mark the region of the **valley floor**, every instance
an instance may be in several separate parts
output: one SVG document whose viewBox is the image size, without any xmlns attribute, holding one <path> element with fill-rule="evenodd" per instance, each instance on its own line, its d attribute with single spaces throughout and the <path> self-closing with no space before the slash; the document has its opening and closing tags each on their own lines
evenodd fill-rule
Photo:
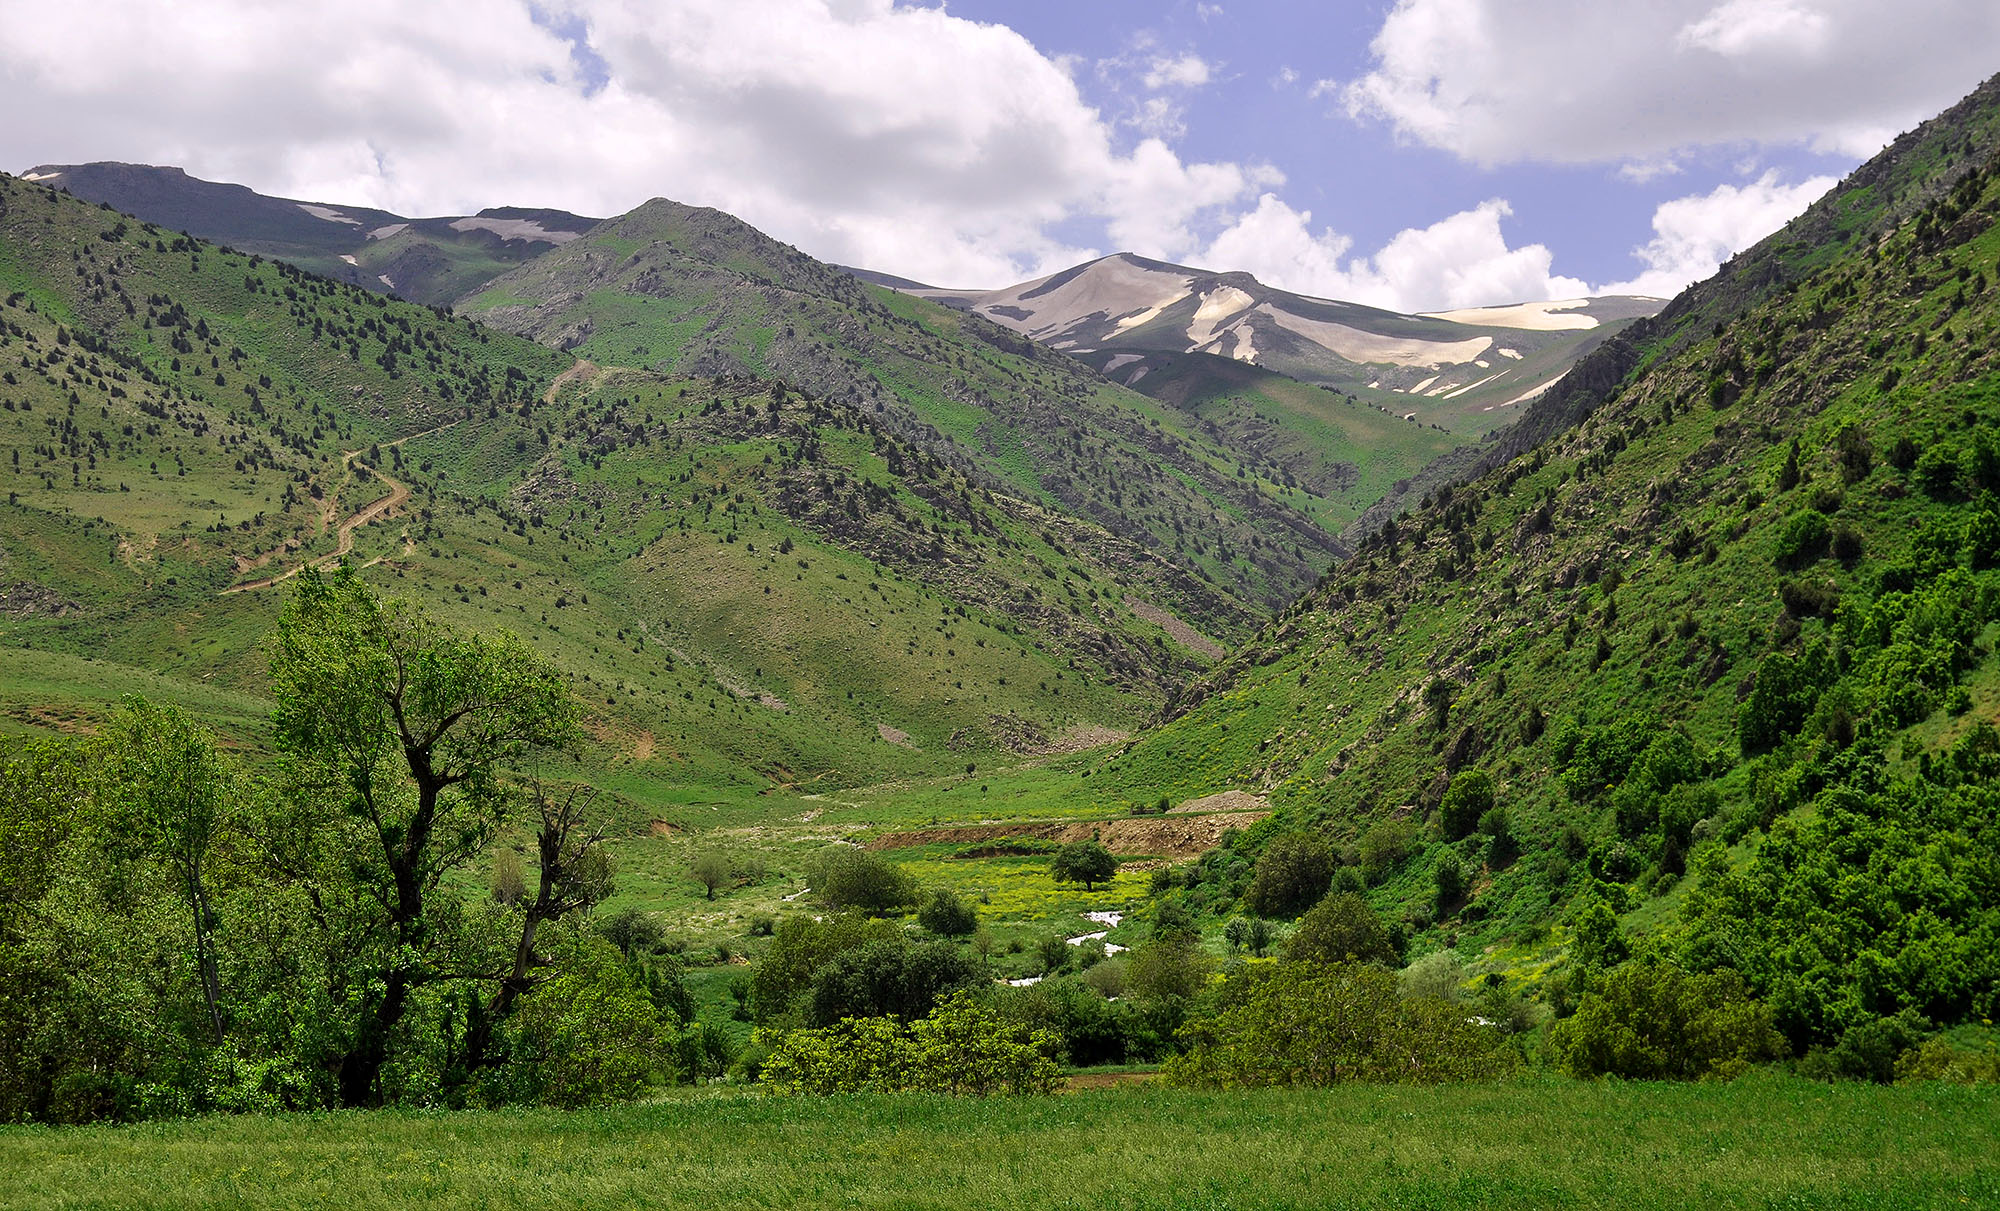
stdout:
<svg viewBox="0 0 2000 1211">
<path fill-rule="evenodd" d="M 1503 1208 L 1959 1208 L 2000 1206 L 2000 1100 L 1989 1087 L 1825 1085 L 1761 1075 L 1725 1086 L 1547 1082 L 1429 1088 L 1354 1086 L 1311 1092 L 1191 1093 L 1133 1084 L 1048 1098 L 987 1101 L 908 1096 L 790 1099 L 734 1090 L 690 1090 L 652 1104 L 582 1112 L 378 1113 L 194 1120 L 124 1128 L 0 1129 L 0 1206 L 15 1208 L 341 1207 L 347 1211 L 427 1206 L 470 1208 L 727 1207 L 1008 1208 Z"/>
</svg>

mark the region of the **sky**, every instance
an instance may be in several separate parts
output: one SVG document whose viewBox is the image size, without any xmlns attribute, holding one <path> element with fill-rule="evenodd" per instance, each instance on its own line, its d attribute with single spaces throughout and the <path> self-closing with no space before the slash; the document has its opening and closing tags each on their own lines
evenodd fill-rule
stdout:
<svg viewBox="0 0 2000 1211">
<path fill-rule="evenodd" d="M 724 209 L 819 258 L 952 287 L 1002 287 L 1119 250 L 1217 270 L 1246 270 L 1279 288 L 1412 311 L 1608 293 L 1672 294 L 1782 224 L 1900 132 L 1943 110 L 2000 67 L 2000 5 L 1990 0 L 534 0 L 0 0 L 0 170 L 108 159 L 171 165 L 276 195 L 429 216 L 518 204 L 613 216 L 656 196 Z"/>
</svg>

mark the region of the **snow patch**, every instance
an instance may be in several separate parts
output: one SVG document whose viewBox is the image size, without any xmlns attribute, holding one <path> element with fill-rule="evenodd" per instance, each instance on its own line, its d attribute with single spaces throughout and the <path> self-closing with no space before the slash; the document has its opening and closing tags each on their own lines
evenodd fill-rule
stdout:
<svg viewBox="0 0 2000 1211">
<path fill-rule="evenodd" d="M 1509 348 L 1502 347 L 1495 350 L 1499 355 L 1505 357 L 1516 360 L 1521 360 L 1523 355 L 1517 351 Z"/>
<path fill-rule="evenodd" d="M 1226 321 L 1254 305 L 1255 301 L 1249 294 L 1233 286 L 1222 286 L 1203 295 L 1202 300 L 1186 333 L 1193 347 L 1205 345 L 1216 338 Z"/>
<path fill-rule="evenodd" d="M 1587 314 L 1560 315 L 1555 313 L 1587 306 L 1591 300 L 1579 298 L 1525 303 L 1506 306 L 1460 309 L 1422 314 L 1428 317 L 1469 325 L 1543 331 L 1578 330 L 1597 327 L 1599 322 Z"/>
<path fill-rule="evenodd" d="M 31 172 L 23 175 L 22 180 L 33 182 L 58 179 L 65 174 L 59 172 L 51 173 L 35 173 Z"/>
<path fill-rule="evenodd" d="M 339 259 L 352 266 L 358 266 L 358 260 L 354 255 L 348 254 L 341 254 Z"/>
<path fill-rule="evenodd" d="M 1437 368 L 1443 365 L 1469 362 L 1486 352 L 1494 344 L 1490 337 L 1481 337 L 1445 342 L 1386 336 L 1343 325 L 1305 319 L 1262 303 L 1252 314 L 1266 314 L 1282 328 L 1316 343 L 1353 362 Z"/>
<path fill-rule="evenodd" d="M 1103 372 L 1107 375 L 1123 366 L 1142 360 L 1145 355 L 1125 353 L 1112 356 L 1104 366 Z"/>
<path fill-rule="evenodd" d="M 484 230 L 508 239 L 520 239 L 546 242 L 561 245 L 578 238 L 583 233 L 564 231 L 552 231 L 545 228 L 537 221 L 525 219 L 511 219 L 477 216 L 455 219 L 449 226 L 456 231 Z"/>
<path fill-rule="evenodd" d="M 298 208 L 312 216 L 325 221 L 360 226 L 360 220 L 345 215 L 334 208 L 322 205 L 306 203 L 297 203 Z"/>
<path fill-rule="evenodd" d="M 1559 374 L 1522 394 L 1497 406 L 1507 407 L 1526 402 L 1536 398 L 1560 381 L 1563 375 Z"/>
<path fill-rule="evenodd" d="M 384 284 L 384 286 L 390 289 L 395 289 L 395 283 L 387 274 L 378 275 L 378 280 Z"/>
<path fill-rule="evenodd" d="M 406 229 L 410 225 L 406 222 L 400 222 L 379 227 L 368 232 L 368 238 L 372 240 L 386 239 L 395 235 Z"/>
</svg>

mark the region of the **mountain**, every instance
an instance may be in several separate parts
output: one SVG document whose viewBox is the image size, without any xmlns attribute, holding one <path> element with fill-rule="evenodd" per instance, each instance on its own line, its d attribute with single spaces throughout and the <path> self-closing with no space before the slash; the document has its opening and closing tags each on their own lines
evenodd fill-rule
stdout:
<svg viewBox="0 0 2000 1211">
<path fill-rule="evenodd" d="M 1187 354 L 1219 356 L 1347 393 L 1411 419 L 1475 437 L 1510 422 L 1524 404 L 1546 391 L 1576 360 L 1634 320 L 1657 312 L 1665 300 L 1630 296 L 1611 296 L 1410 315 L 1274 289 L 1246 273 L 1196 269 L 1119 253 L 1002 290 L 946 290 L 864 271 L 853 271 L 866 280 L 977 314 L 1083 360 L 1123 384 L 1150 392 L 1147 379 L 1188 373 Z"/>
<path fill-rule="evenodd" d="M 558 210 L 503 207 L 483 210 L 474 215 L 416 219 L 370 208 L 298 201 L 259 194 L 243 186 L 202 181 L 177 168 L 102 162 L 79 165 L 44 165 L 28 170 L 21 179 L 60 189 L 171 230 L 298 265 L 319 274 L 428 305 L 445 304 L 525 260 L 579 236 L 598 221 Z"/>
<path fill-rule="evenodd" d="M 1095 768 L 1088 785 L 1101 804 L 1165 789 L 1176 799 L 1232 790 L 1266 798 L 1278 812 L 1237 848 L 1240 857 L 1284 829 L 1313 829 L 1344 848 L 1378 904 L 1430 941 L 1474 955 L 1510 985 L 1541 982 L 1599 902 L 1622 914 L 1648 957 L 1697 969 L 1733 967 L 1770 1003 L 1796 1048 L 1830 1046 L 1899 1012 L 1942 1024 L 1978 1019 L 2000 987 L 1987 937 L 2000 925 L 2000 835 L 1993 830 L 2000 573 L 2000 81 L 1898 141 L 1791 224 L 1578 367 L 1584 384 L 1544 397 L 1517 429 L 1540 443 L 1430 491 L 1368 537 L 1350 560 L 1182 696 L 1167 721 Z"/>
<path fill-rule="evenodd" d="M 606 366 L 250 253 L 223 249 L 16 177 L 0 179 L 0 730 L 90 731 L 130 691 L 188 706 L 251 751 L 265 741 L 268 711 L 259 647 L 300 568 L 347 558 L 386 593 L 408 595 L 469 630 L 513 629 L 565 671 L 590 706 L 588 772 L 637 814 L 706 797 L 940 775 L 969 765 L 1093 743 L 1141 724 L 1179 683 L 1264 617 L 1173 558 L 1046 503 L 997 491 L 927 445 L 897 435 L 874 410 L 768 380 Z"/>
<path fill-rule="evenodd" d="M 950 462 L 991 489 L 1086 519 L 1200 573 L 1234 598 L 1274 611 L 1315 580 L 1343 549 L 1332 535 L 1392 485 L 1457 443 L 1441 432 L 1399 422 L 1326 392 L 1315 405 L 1311 438 L 1239 444 L 1232 429 L 1109 382 L 1075 361 L 980 317 L 859 281 L 718 212 L 657 199 L 509 273 L 459 304 L 460 312 L 598 362 L 684 375 L 749 374 L 774 378 L 871 413 L 884 428 Z"/>
</svg>

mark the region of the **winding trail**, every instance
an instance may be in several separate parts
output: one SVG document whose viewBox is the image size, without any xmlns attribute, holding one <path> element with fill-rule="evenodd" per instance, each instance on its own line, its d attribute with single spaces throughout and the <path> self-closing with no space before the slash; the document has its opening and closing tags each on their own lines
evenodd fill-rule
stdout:
<svg viewBox="0 0 2000 1211">
<path fill-rule="evenodd" d="M 380 480 L 390 491 L 337 523 L 337 546 L 332 553 L 307 560 L 281 573 L 230 586 L 220 591 L 221 596 L 271 587 L 295 576 L 307 566 L 326 568 L 334 565 L 353 552 L 355 530 L 394 515 L 411 497 L 408 486 L 392 478 L 379 468 L 358 460 L 362 450 L 343 451 L 343 469 L 350 473 L 357 468 Z M 453 421 L 428 430 L 377 445 L 384 449 L 394 449 L 409 441 L 441 432 L 459 422 Z M 333 524 L 338 512 L 338 491 L 330 495 L 322 520 L 322 531 Z M 406 532 L 403 537 L 405 558 L 414 553 L 414 541 Z M 255 567 L 269 560 L 270 554 L 248 566 Z M 364 567 L 383 562 L 384 556 L 367 562 Z"/>
</svg>

